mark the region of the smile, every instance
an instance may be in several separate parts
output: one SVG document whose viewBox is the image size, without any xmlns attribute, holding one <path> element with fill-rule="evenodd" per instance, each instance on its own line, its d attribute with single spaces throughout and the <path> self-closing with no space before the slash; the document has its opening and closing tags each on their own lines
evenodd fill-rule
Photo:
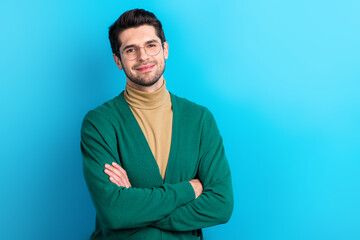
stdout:
<svg viewBox="0 0 360 240">
<path fill-rule="evenodd" d="M 141 71 L 142 72 L 147 71 L 153 68 L 155 65 L 145 65 L 143 66 L 142 66 L 136 69 L 137 71 Z"/>
</svg>

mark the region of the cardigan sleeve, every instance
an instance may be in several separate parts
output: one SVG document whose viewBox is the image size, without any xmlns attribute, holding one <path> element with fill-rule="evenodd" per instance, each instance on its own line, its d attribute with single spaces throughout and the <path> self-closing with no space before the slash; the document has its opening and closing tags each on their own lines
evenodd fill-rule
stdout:
<svg viewBox="0 0 360 240">
<path fill-rule="evenodd" d="M 164 184 L 159 187 L 147 188 L 141 188 L 129 187 L 131 188 L 120 187 L 109 181 L 108 176 L 104 173 L 105 163 L 115 162 L 120 163 L 116 145 L 114 142 L 113 130 L 110 125 L 101 121 L 101 124 L 88 114 L 84 119 L 81 131 L 81 151 L 83 159 L 83 169 L 84 177 L 98 216 L 103 225 L 113 230 L 148 226 L 152 222 L 159 220 L 170 214 L 175 209 L 191 201 L 195 198 L 195 193 L 190 183 L 186 181 L 173 184 Z"/>
<path fill-rule="evenodd" d="M 198 179 L 202 182 L 204 189 L 202 194 L 196 199 L 176 209 L 170 214 L 164 218 L 152 224 L 152 226 L 165 230 L 180 231 L 196 230 L 202 228 L 225 223 L 230 219 L 233 209 L 233 193 L 229 166 L 226 158 L 222 140 L 215 121 L 210 112 L 208 112 L 210 116 L 204 126 L 201 134 L 200 161 L 198 171 Z"/>
</svg>

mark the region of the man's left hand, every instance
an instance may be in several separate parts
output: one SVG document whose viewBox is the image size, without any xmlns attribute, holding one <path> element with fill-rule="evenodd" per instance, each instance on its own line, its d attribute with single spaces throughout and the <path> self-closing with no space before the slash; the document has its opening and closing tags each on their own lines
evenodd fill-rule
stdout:
<svg viewBox="0 0 360 240">
<path fill-rule="evenodd" d="M 112 162 L 112 165 L 106 164 L 105 163 L 105 168 L 104 172 L 109 176 L 109 180 L 114 183 L 120 187 L 124 187 L 128 188 L 131 187 L 126 171 L 118 164 L 114 162 Z"/>
</svg>

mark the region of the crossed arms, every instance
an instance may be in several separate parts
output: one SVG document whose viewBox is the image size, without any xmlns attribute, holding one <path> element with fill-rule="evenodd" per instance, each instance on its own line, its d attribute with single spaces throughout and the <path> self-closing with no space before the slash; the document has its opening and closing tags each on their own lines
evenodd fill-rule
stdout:
<svg viewBox="0 0 360 240">
<path fill-rule="evenodd" d="M 112 161 L 112 165 L 106 164 L 105 163 L 105 168 L 104 172 L 109 176 L 109 180 L 114 183 L 119 187 L 124 187 L 128 188 L 132 186 L 131 185 L 126 172 L 120 165 Z M 203 187 L 201 183 L 198 179 L 193 179 L 189 181 L 194 190 L 195 194 L 195 199 L 199 197 L 203 190 Z"/>
<path fill-rule="evenodd" d="M 233 208 L 233 198 L 230 171 L 225 155 L 221 137 L 214 120 L 210 117 L 210 123 L 203 132 L 207 134 L 203 142 L 204 146 L 199 154 L 199 163 L 197 175 L 198 179 L 174 183 L 164 183 L 160 186 L 151 188 L 142 188 L 132 187 L 125 171 L 119 164 L 118 151 L 112 125 L 102 121 L 100 125 L 94 118 L 85 118 L 83 123 L 81 145 L 83 160 L 84 177 L 99 218 L 107 228 L 115 230 L 150 226 L 171 231 L 184 231 L 195 230 L 227 222 L 231 215 Z"/>
</svg>

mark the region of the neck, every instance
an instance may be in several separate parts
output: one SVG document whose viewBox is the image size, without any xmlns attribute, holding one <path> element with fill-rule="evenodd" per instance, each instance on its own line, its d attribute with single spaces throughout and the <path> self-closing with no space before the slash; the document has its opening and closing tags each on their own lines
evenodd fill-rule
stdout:
<svg viewBox="0 0 360 240">
<path fill-rule="evenodd" d="M 135 83 L 128 79 L 127 80 L 127 84 L 131 87 L 137 90 L 145 92 L 154 92 L 161 88 L 164 82 L 163 76 L 161 76 L 159 80 L 154 84 L 150 86 L 145 86 L 139 85 Z"/>
<path fill-rule="evenodd" d="M 169 100 L 170 102 L 170 97 L 169 92 L 166 90 L 165 81 L 164 79 L 164 84 L 157 90 L 153 92 L 146 92 L 136 89 L 132 87 L 127 84 L 125 88 L 125 93 L 124 95 L 126 100 L 131 107 L 139 109 L 149 109 L 147 110 L 154 109 L 160 107 Z"/>
</svg>

